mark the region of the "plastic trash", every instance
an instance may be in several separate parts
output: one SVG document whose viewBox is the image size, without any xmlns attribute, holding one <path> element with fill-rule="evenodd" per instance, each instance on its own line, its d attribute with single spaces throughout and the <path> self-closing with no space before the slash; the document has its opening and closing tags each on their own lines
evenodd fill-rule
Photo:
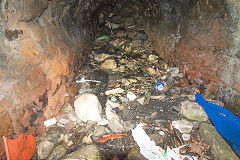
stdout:
<svg viewBox="0 0 240 160">
<path fill-rule="evenodd" d="M 57 122 L 55 118 L 50 118 L 52 119 L 49 119 L 45 121 L 44 122 L 45 127 L 48 127 L 52 125 L 56 124 L 56 122 Z"/>
<path fill-rule="evenodd" d="M 180 146 L 174 149 L 169 149 L 171 148 L 167 147 L 167 152 L 160 147 L 158 146 L 156 146 L 155 142 L 150 140 L 149 136 L 146 133 L 142 128 L 143 125 L 142 124 L 138 124 L 135 129 L 132 130 L 132 135 L 134 139 L 138 145 L 140 149 L 140 153 L 146 158 L 149 160 L 182 160 L 185 158 L 187 158 L 189 160 L 196 160 L 199 158 L 195 156 L 181 155 L 179 153 L 179 149 L 186 146 L 187 145 Z"/>
<path fill-rule="evenodd" d="M 109 135 L 105 135 L 102 137 L 98 139 L 95 139 L 94 141 L 102 143 L 104 143 L 108 140 L 111 139 L 122 138 L 128 135 L 126 134 L 128 133 L 123 133 L 125 134 L 119 134 Z"/>
<path fill-rule="evenodd" d="M 164 87 L 164 83 L 162 82 L 157 82 L 156 85 L 156 90 L 161 91 L 162 91 Z"/>
<path fill-rule="evenodd" d="M 109 40 L 110 38 L 108 36 L 104 35 L 96 39 L 99 40 L 105 40 L 103 39 Z"/>
<path fill-rule="evenodd" d="M 93 82 L 100 83 L 102 81 L 92 80 L 86 80 L 83 76 L 83 78 L 80 79 L 82 80 L 76 80 L 76 83 L 82 83 L 89 82 Z"/>
<path fill-rule="evenodd" d="M 240 157 L 240 119 L 229 111 L 223 108 L 222 107 L 212 103 L 208 103 L 199 93 L 196 93 L 196 101 L 204 110 L 207 114 L 210 120 L 211 120 L 215 127 L 217 131 L 226 141 L 229 144 L 239 157 Z"/>
<path fill-rule="evenodd" d="M 21 160 L 19 159 L 26 160 L 30 160 L 34 153 L 36 148 L 36 141 L 34 136 L 30 135 L 28 135 L 20 134 L 18 138 L 14 139 L 9 139 L 3 136 L 4 145 L 6 153 L 7 160 Z"/>
</svg>

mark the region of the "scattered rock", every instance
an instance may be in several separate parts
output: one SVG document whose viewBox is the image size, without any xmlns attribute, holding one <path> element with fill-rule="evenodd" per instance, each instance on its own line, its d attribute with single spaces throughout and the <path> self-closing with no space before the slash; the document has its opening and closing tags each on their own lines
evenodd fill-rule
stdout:
<svg viewBox="0 0 240 160">
<path fill-rule="evenodd" d="M 183 132 L 182 137 L 184 141 L 189 141 L 191 136 L 189 135 L 191 134 L 184 133 Z"/>
<path fill-rule="evenodd" d="M 237 155 L 235 153 L 222 137 L 216 130 L 215 127 L 210 125 L 206 123 L 202 123 L 199 130 L 200 132 L 200 134 L 204 141 L 211 146 L 211 149 L 214 159 L 219 159 L 235 160 L 239 159 Z"/>
<path fill-rule="evenodd" d="M 96 124 L 99 125 L 106 125 L 110 122 L 104 118 L 103 118 Z"/>
<path fill-rule="evenodd" d="M 136 121 L 131 120 L 129 121 L 124 121 L 124 127 L 126 131 L 126 132 L 130 131 L 136 127 Z"/>
<path fill-rule="evenodd" d="M 157 61 L 158 61 L 158 56 L 154 55 L 150 54 L 152 55 L 149 55 L 148 60 L 149 61 L 153 63 Z"/>
<path fill-rule="evenodd" d="M 120 119 L 120 118 L 113 109 L 116 108 L 117 108 L 121 105 L 119 103 L 115 103 L 110 101 L 111 100 L 107 100 L 105 114 L 106 112 L 106 117 L 108 120 L 115 119 L 119 121 Z"/>
<path fill-rule="evenodd" d="M 37 150 L 39 159 L 46 159 L 50 153 L 51 153 L 54 148 L 54 143 L 50 141 L 42 141 L 39 145 L 38 143 Z"/>
<path fill-rule="evenodd" d="M 93 121 L 97 121 L 97 122 L 101 120 L 102 107 L 99 101 L 98 100 L 97 96 L 96 96 L 92 94 L 83 94 L 75 100 L 74 105 L 76 114 L 78 118 L 84 122 L 87 122 L 88 120 Z"/>
<path fill-rule="evenodd" d="M 65 103 L 61 109 L 61 112 L 64 113 L 68 113 L 72 111 L 73 111 L 73 107 L 68 103 Z"/>
<path fill-rule="evenodd" d="M 94 136 L 98 136 L 103 135 L 106 129 L 106 127 L 104 126 L 96 126 L 96 127 L 93 133 Z"/>
<path fill-rule="evenodd" d="M 177 121 L 172 121 L 172 126 L 177 129 L 182 133 L 190 133 L 193 127 L 193 124 L 191 122 L 184 120 L 181 120 Z"/>
<path fill-rule="evenodd" d="M 61 144 L 57 146 L 52 152 L 49 156 L 47 160 L 54 160 L 59 159 L 65 155 L 66 154 L 67 150 L 66 146 L 63 144 Z"/>
<path fill-rule="evenodd" d="M 150 75 L 155 75 L 156 74 L 156 70 L 150 67 L 147 69 L 147 70 Z"/>
<path fill-rule="evenodd" d="M 63 131 L 60 127 L 50 127 L 46 132 L 46 139 L 55 143 L 59 142 L 60 138 L 61 138 L 61 133 L 62 135 Z"/>
<path fill-rule="evenodd" d="M 67 155 L 62 158 L 62 160 L 77 160 L 75 159 L 82 160 L 103 160 L 105 159 L 98 149 L 97 150 L 97 146 L 93 144 L 89 144 L 91 145 L 84 146 L 80 149 Z"/>
<path fill-rule="evenodd" d="M 129 100 L 130 101 L 134 101 L 137 97 L 134 93 L 130 91 L 130 92 L 127 93 L 127 97 Z"/>
<path fill-rule="evenodd" d="M 114 88 L 116 89 L 109 90 L 105 92 L 106 95 L 110 95 L 119 94 L 124 92 L 124 90 L 120 88 Z"/>
<path fill-rule="evenodd" d="M 111 130 L 112 131 L 115 133 L 120 133 L 125 131 L 125 129 L 123 125 L 117 120 L 115 119 L 111 119 L 109 122 L 108 126 Z"/>
<path fill-rule="evenodd" d="M 71 111 L 73 112 L 70 112 L 66 115 L 69 120 L 73 122 L 77 121 L 78 119 L 75 111 Z"/>
<path fill-rule="evenodd" d="M 112 56 L 104 53 L 101 54 L 97 54 L 94 56 L 94 60 L 99 61 L 97 62 L 102 62 L 103 61 L 109 57 Z M 108 63 L 110 63 L 109 61 Z"/>
<path fill-rule="evenodd" d="M 181 114 L 182 114 L 187 118 L 191 120 L 200 121 L 206 121 L 208 120 L 208 116 L 207 115 L 200 105 L 198 103 L 187 100 L 181 103 Z"/>
<path fill-rule="evenodd" d="M 115 60 L 112 59 L 108 59 L 106 60 L 101 64 L 100 68 L 103 69 L 108 69 L 106 70 L 110 69 L 108 70 L 113 70 L 117 68 L 117 62 L 116 64 Z"/>
</svg>

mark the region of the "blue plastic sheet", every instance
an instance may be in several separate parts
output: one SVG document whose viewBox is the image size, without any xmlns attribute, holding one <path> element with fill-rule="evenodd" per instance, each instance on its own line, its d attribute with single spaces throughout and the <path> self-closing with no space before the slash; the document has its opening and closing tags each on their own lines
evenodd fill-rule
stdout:
<svg viewBox="0 0 240 160">
<path fill-rule="evenodd" d="M 196 93 L 196 102 L 203 108 L 214 125 L 219 134 L 221 135 L 232 148 L 236 153 L 238 156 L 239 158 L 240 156 L 240 119 L 229 111 L 215 104 L 209 103 L 198 93 Z"/>
</svg>

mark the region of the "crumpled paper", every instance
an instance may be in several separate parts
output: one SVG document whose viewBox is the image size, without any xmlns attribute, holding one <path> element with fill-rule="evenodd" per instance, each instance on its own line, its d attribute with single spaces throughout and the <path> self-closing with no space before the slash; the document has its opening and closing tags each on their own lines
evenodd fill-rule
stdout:
<svg viewBox="0 0 240 160">
<path fill-rule="evenodd" d="M 182 160 L 185 158 L 187 158 L 189 160 L 198 160 L 198 157 L 194 156 L 182 155 L 179 154 L 179 149 L 186 146 L 187 145 L 180 146 L 174 149 L 169 149 L 171 148 L 167 147 L 167 152 L 160 147 L 156 145 L 154 141 L 150 140 L 150 138 L 142 128 L 143 125 L 141 123 L 137 125 L 135 129 L 132 130 L 132 135 L 134 139 L 138 145 L 140 149 L 140 153 L 146 158 L 149 160 Z"/>
</svg>

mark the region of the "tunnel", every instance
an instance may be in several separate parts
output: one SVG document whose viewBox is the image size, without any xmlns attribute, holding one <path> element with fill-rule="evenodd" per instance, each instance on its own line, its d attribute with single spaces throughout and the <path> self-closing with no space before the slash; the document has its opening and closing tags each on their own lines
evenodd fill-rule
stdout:
<svg viewBox="0 0 240 160">
<path fill-rule="evenodd" d="M 202 94 L 205 98 L 220 101 L 221 106 L 227 109 L 238 117 L 240 112 L 240 2 L 236 0 L 16 0 L 0 0 L 0 39 L 1 43 L 0 48 L 0 120 L 0 136 L 6 136 L 10 138 L 15 138 L 22 133 L 31 134 L 37 137 L 49 129 L 43 123 L 54 117 L 58 120 L 63 115 L 62 110 L 67 103 L 72 105 L 83 83 L 76 83 L 80 76 L 86 75 L 92 80 L 101 81 L 100 86 L 96 86 L 96 94 L 104 110 L 107 99 L 106 95 L 103 95 L 109 85 L 112 86 L 109 71 L 92 69 L 98 65 L 102 66 L 103 61 L 93 65 L 92 59 L 96 60 L 97 54 L 104 54 L 110 56 L 115 56 L 114 63 L 110 63 L 110 68 L 116 65 L 114 72 L 121 72 L 121 76 L 114 79 L 128 79 L 130 83 L 135 83 L 132 79 L 138 75 L 147 77 L 149 73 L 157 71 L 156 67 L 165 68 L 168 73 L 168 67 L 177 68 L 182 75 L 178 83 L 179 86 L 185 86 Z M 150 47 L 152 57 L 157 56 L 159 60 L 147 66 L 148 52 L 133 49 L 139 47 L 139 42 Z M 137 68 L 136 70 L 126 69 L 119 59 L 120 55 L 122 59 L 131 60 L 136 64 L 141 64 L 151 68 Z M 5 156 L 4 142 L 0 139 L 0 155 L 3 160 Z M 126 158 L 131 146 L 126 152 L 116 153 L 116 159 Z M 154 82 L 151 89 L 155 90 L 155 82 L 165 80 L 153 75 Z M 105 154 L 113 159 L 110 154 L 113 148 Z M 68 152 L 77 150 L 71 146 Z M 114 43 L 118 43 L 118 48 L 113 48 Z M 169 86 L 174 82 L 170 82 L 166 84 Z M 125 72 L 128 77 L 124 77 Z M 143 87 L 141 83 L 139 88 Z"/>
</svg>

